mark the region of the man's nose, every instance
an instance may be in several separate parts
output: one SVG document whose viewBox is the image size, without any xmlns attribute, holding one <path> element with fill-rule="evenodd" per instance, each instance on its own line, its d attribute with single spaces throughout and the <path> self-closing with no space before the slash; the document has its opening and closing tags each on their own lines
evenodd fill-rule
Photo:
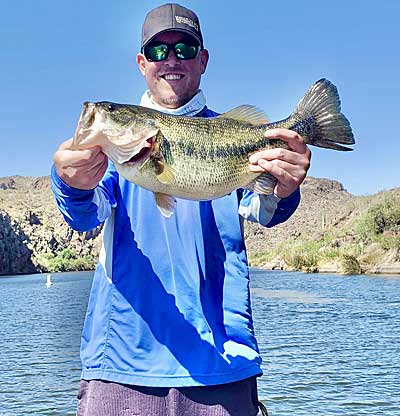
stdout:
<svg viewBox="0 0 400 416">
<path fill-rule="evenodd" d="M 166 60 L 167 63 L 174 63 L 180 60 L 176 57 L 176 56 L 173 50 L 171 49 L 168 53 Z"/>
</svg>

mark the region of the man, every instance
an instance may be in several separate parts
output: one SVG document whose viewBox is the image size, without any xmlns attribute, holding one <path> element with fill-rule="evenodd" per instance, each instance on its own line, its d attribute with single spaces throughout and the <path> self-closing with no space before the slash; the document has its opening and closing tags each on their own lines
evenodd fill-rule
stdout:
<svg viewBox="0 0 400 416">
<path fill-rule="evenodd" d="M 196 201 L 180 200 L 172 218 L 164 218 L 157 208 L 152 193 L 123 179 L 98 147 L 84 150 L 71 150 L 71 140 L 64 142 L 55 154 L 52 175 L 52 186 L 59 208 L 70 225 L 78 231 L 88 230 L 104 222 L 103 245 L 95 274 L 82 336 L 81 355 L 83 369 L 79 395 L 78 415 L 231 415 L 250 416 L 258 413 L 256 377 L 261 375 L 260 358 L 253 328 L 250 303 L 248 270 L 240 218 L 252 220 L 269 227 L 286 220 L 295 210 L 299 202 L 299 185 L 304 180 L 310 161 L 310 153 L 299 134 L 288 130 L 281 129 L 268 132 L 269 137 L 286 141 L 290 148 L 261 151 L 250 157 L 249 168 L 255 172 L 269 172 L 278 179 L 274 194 L 267 196 L 243 190 L 212 201 Z M 216 113 L 207 108 L 203 92 L 199 90 L 200 80 L 206 69 L 209 55 L 205 48 L 198 18 L 192 11 L 176 4 L 165 4 L 149 12 L 143 25 L 141 50 L 137 57 L 137 63 L 149 87 L 142 98 L 141 105 L 178 115 L 213 117 Z"/>
</svg>

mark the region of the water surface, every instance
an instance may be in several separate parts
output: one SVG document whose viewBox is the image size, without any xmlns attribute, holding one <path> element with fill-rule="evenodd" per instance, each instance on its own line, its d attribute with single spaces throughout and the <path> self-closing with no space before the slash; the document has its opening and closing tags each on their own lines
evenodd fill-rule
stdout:
<svg viewBox="0 0 400 416">
<path fill-rule="evenodd" d="M 251 273 L 252 306 L 256 333 L 263 358 L 264 375 L 259 381 L 259 394 L 267 406 L 271 416 L 373 415 L 400 416 L 400 278 L 377 276 L 343 276 L 278 272 L 269 272 L 253 269 Z M 46 288 L 46 275 L 31 275 L 0 278 L 0 416 L 29 415 L 75 415 L 77 390 L 80 374 L 79 348 L 80 336 L 90 288 L 92 273 L 64 273 L 52 275 L 53 286 Z"/>
<path fill-rule="evenodd" d="M 253 312 L 259 345 L 264 361 L 264 375 L 259 382 L 259 391 L 272 415 L 382 415 L 391 416 L 400 415 L 400 278 L 376 276 L 345 276 L 277 272 L 271 273 L 253 270 L 252 274 Z"/>
</svg>

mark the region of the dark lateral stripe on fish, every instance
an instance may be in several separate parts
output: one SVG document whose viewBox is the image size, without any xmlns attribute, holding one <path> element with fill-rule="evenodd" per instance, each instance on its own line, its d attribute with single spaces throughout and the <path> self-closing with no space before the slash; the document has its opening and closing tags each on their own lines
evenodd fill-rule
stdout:
<svg viewBox="0 0 400 416">
<path fill-rule="evenodd" d="M 218 159 L 224 159 L 234 157 L 243 158 L 243 155 L 247 155 L 260 149 L 260 142 L 254 143 L 249 143 L 245 145 L 235 144 L 213 145 L 205 147 L 200 146 L 196 146 L 192 143 L 183 141 L 179 141 L 174 144 L 182 155 L 195 158 L 200 158 L 214 161 Z M 270 142 L 269 138 L 261 141 L 261 146 L 267 147 Z"/>
</svg>

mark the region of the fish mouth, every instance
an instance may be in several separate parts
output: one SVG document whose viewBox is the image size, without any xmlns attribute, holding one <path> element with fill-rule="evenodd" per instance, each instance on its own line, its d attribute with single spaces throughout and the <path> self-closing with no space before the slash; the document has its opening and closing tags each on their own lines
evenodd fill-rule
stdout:
<svg viewBox="0 0 400 416">
<path fill-rule="evenodd" d="M 80 118 L 78 122 L 78 124 L 81 128 L 86 129 L 91 128 L 95 121 L 96 109 L 95 103 L 85 102 L 83 106 L 84 107 Z"/>
<path fill-rule="evenodd" d="M 131 166 L 139 164 L 142 165 L 146 162 L 151 155 L 153 151 L 155 140 L 155 136 L 148 138 L 145 142 L 142 149 L 128 160 L 123 163 L 123 165 L 127 166 Z"/>
<path fill-rule="evenodd" d="M 73 145 L 76 147 L 84 145 L 88 140 L 89 137 L 92 132 L 92 128 L 96 120 L 96 116 L 95 103 L 85 102 L 83 106 L 83 110 L 78 121 L 76 129 L 73 138 Z"/>
</svg>

